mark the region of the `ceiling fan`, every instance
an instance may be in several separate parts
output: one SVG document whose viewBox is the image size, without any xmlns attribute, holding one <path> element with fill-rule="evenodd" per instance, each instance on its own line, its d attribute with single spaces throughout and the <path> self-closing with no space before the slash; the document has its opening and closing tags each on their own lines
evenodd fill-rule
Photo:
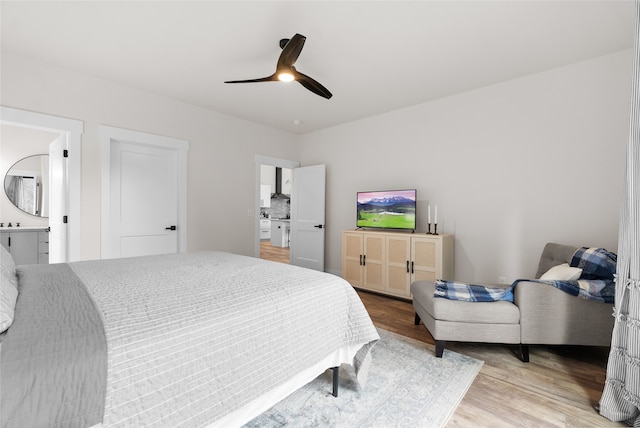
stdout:
<svg viewBox="0 0 640 428">
<path fill-rule="evenodd" d="M 306 37 L 296 33 L 291 39 L 281 39 L 279 43 L 282 51 L 278 59 L 275 73 L 267 77 L 254 79 L 227 81 L 223 83 L 247 83 L 256 82 L 279 81 L 289 82 L 294 80 L 298 82 L 307 89 L 320 96 L 329 99 L 332 97 L 332 93 L 321 84 L 312 78 L 296 70 L 294 64 L 298 58 L 305 43 Z"/>
</svg>

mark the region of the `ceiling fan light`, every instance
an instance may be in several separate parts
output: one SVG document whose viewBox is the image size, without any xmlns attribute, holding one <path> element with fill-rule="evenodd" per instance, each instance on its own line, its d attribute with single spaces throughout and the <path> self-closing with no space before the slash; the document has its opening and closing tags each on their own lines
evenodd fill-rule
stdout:
<svg viewBox="0 0 640 428">
<path fill-rule="evenodd" d="M 290 82 L 294 80 L 294 77 L 292 73 L 288 72 L 283 72 L 278 74 L 278 80 L 285 82 Z"/>
</svg>

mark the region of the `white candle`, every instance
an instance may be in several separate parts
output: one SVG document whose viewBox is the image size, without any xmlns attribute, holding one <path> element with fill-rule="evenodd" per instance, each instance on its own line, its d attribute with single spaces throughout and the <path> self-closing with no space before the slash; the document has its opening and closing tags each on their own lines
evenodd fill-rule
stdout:
<svg viewBox="0 0 640 428">
<path fill-rule="evenodd" d="M 431 221 L 431 208 L 429 204 L 428 206 L 428 222 L 430 225 Z"/>
<path fill-rule="evenodd" d="M 437 224 L 438 222 L 437 217 L 438 209 L 436 204 L 435 209 L 434 223 Z"/>
</svg>

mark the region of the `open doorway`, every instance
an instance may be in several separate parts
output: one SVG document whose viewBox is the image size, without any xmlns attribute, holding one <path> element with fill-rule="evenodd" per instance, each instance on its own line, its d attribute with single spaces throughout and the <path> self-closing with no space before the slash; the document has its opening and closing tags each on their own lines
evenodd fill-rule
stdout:
<svg viewBox="0 0 640 428">
<path fill-rule="evenodd" d="M 285 263 L 290 263 L 291 244 L 290 235 L 291 197 L 293 185 L 293 178 L 292 169 L 299 167 L 299 162 L 261 156 L 257 155 L 256 160 L 256 192 L 257 196 L 256 207 L 257 218 L 256 225 L 256 239 L 255 256 L 268 260 Z"/>
<path fill-rule="evenodd" d="M 260 258 L 283 263 L 290 263 L 290 232 L 292 181 L 292 169 L 262 164 L 261 169 L 260 200 Z"/>
<path fill-rule="evenodd" d="M 80 190 L 81 136 L 83 132 L 84 125 L 82 121 L 23 110 L 5 106 L 0 106 L 0 125 L 30 129 L 47 132 L 57 136 L 49 146 L 48 151 L 50 159 L 49 166 L 49 177 L 53 177 L 49 183 L 49 210 L 48 225 L 50 229 L 49 236 L 49 263 L 55 263 L 81 260 L 80 223 L 80 207 L 81 199 Z"/>
</svg>

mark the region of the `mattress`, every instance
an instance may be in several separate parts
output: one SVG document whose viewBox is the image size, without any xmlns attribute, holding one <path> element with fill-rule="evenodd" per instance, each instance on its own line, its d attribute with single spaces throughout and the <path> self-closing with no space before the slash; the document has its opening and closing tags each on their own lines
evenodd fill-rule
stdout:
<svg viewBox="0 0 640 428">
<path fill-rule="evenodd" d="M 277 394 L 285 395 L 336 363 L 347 362 L 354 365 L 359 375 L 364 375 L 370 349 L 379 336 L 352 286 L 337 276 L 298 267 L 221 252 L 202 252 L 121 259 L 76 262 L 62 265 L 18 266 L 19 293 L 15 319 L 2 343 L 2 426 L 43 426 L 21 417 L 30 412 L 43 413 L 48 425 L 89 426 L 97 423 L 107 427 L 132 426 L 205 426 L 228 421 L 238 424 L 248 421 Z M 93 331 L 72 334 L 83 344 L 102 327 L 106 346 L 106 362 L 101 383 L 70 372 L 67 380 L 57 377 L 37 384 L 38 391 L 33 390 L 33 382 L 20 388 L 21 379 L 40 379 L 26 367 L 19 368 L 26 373 L 4 376 L 16 366 L 10 357 L 25 339 L 13 331 L 17 320 L 24 314 L 24 306 L 35 306 L 26 301 L 34 282 L 47 282 L 61 273 L 48 272 L 48 268 L 64 272 L 61 284 L 73 283 L 81 295 L 86 292 L 85 304 L 93 307 L 101 323 L 73 320 L 76 312 L 68 307 L 67 325 L 92 325 Z M 89 406 L 79 405 L 61 412 L 58 403 L 28 403 L 31 396 L 41 401 L 54 388 L 63 388 L 69 395 L 93 397 Z M 104 390 L 101 420 L 96 420 L 95 400 Z M 20 400 L 5 400 L 6 391 L 23 391 Z M 28 322 L 17 322 L 18 326 L 36 323 L 40 315 L 31 311 Z M 89 355 L 96 355 L 98 346 L 89 343 Z M 79 346 L 74 345 L 69 352 L 78 353 Z M 49 349 L 45 352 L 65 352 L 59 349 Z M 73 383 L 83 378 L 80 388 Z M 43 356 L 38 365 L 49 359 Z"/>
</svg>

